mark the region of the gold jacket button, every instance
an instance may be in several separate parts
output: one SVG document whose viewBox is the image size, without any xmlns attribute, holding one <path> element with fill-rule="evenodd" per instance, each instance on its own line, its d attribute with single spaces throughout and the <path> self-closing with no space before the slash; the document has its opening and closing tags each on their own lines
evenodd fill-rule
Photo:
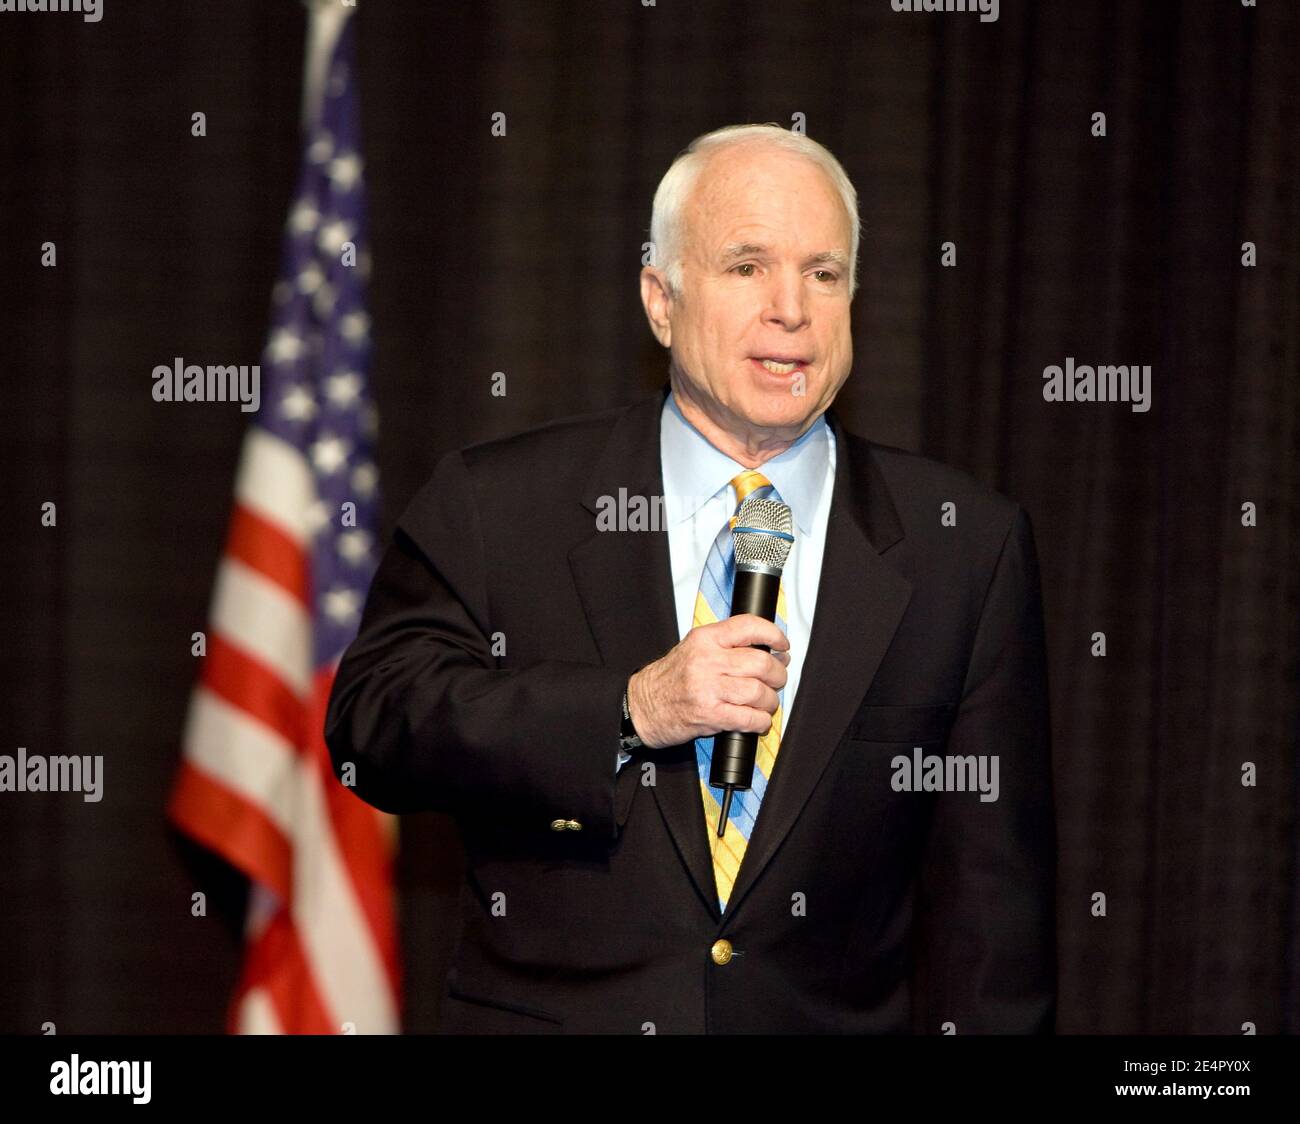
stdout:
<svg viewBox="0 0 1300 1124">
<path fill-rule="evenodd" d="M 550 827 L 554 831 L 564 831 L 569 821 L 562 818 L 551 821 Z"/>
<path fill-rule="evenodd" d="M 575 820 L 570 819 L 566 823 L 567 830 L 577 831 L 581 830 L 582 826 L 580 822 Z"/>
<path fill-rule="evenodd" d="M 732 957 L 733 951 L 731 943 L 725 939 L 720 939 L 711 946 L 711 957 L 715 964 L 724 965 L 729 962 Z"/>
</svg>

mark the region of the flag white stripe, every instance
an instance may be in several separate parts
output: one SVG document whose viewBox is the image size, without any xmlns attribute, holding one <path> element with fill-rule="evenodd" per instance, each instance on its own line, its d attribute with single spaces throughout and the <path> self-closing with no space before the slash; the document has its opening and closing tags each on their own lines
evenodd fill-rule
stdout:
<svg viewBox="0 0 1300 1124">
<path fill-rule="evenodd" d="M 339 850 L 338 841 L 331 827 L 320 775 L 306 763 L 301 764 L 295 833 L 298 843 L 294 851 L 294 897 L 291 914 L 318 989 L 340 1033 L 344 1022 L 355 1023 L 356 1033 L 391 1033 L 396 1027 L 398 1018 L 391 984 Z"/>
<path fill-rule="evenodd" d="M 309 695 L 312 678 L 311 618 L 302 604 L 278 585 L 236 559 L 225 557 L 219 567 L 211 612 L 212 629 L 233 645 L 265 665 L 303 700 Z"/>
<path fill-rule="evenodd" d="M 237 1028 L 239 1034 L 282 1035 L 284 1031 L 269 996 L 263 988 L 255 987 L 248 990 L 241 998 L 237 1020 Z"/>
<path fill-rule="evenodd" d="M 276 526 L 305 549 L 310 541 L 310 511 L 318 498 L 310 466 L 299 449 L 259 426 L 253 425 L 246 434 L 235 485 L 236 501 Z"/>
<path fill-rule="evenodd" d="M 266 726 L 200 684 L 195 688 L 183 742 L 188 762 L 258 807 L 288 837 L 293 831 L 294 796 L 292 788 L 297 760 L 296 748 Z"/>
</svg>

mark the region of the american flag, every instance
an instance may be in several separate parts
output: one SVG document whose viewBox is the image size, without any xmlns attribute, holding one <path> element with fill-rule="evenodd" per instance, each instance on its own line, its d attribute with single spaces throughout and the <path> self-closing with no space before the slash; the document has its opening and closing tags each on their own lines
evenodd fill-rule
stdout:
<svg viewBox="0 0 1300 1124">
<path fill-rule="evenodd" d="M 284 234 L 281 278 L 275 286 L 271 328 L 263 360 L 261 408 L 244 438 L 228 537 L 216 580 L 202 669 L 189 708 L 181 765 L 167 814 L 177 827 L 242 871 L 250 879 L 244 966 L 226 1021 L 231 1033 L 397 1033 L 400 987 L 392 879 L 396 821 L 365 804 L 336 780 L 323 737 L 324 713 L 338 659 L 353 636 L 376 560 L 377 473 L 373 460 L 376 418 L 368 397 L 369 319 L 365 310 L 366 245 L 365 201 L 354 68 L 354 22 L 343 4 L 311 7 L 301 173 Z"/>
</svg>

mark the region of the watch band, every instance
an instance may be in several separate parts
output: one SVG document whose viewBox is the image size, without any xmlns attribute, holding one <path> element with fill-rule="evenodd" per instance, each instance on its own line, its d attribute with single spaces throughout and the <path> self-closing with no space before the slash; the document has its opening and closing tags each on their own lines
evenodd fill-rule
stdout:
<svg viewBox="0 0 1300 1124">
<path fill-rule="evenodd" d="M 637 734 L 630 715 L 627 687 L 622 698 L 622 716 L 620 732 L 620 748 L 626 752 L 643 746 L 643 742 Z"/>
</svg>

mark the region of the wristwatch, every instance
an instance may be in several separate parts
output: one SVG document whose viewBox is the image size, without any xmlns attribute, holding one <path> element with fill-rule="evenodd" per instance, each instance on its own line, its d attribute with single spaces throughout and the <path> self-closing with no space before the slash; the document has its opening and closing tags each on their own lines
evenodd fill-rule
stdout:
<svg viewBox="0 0 1300 1124">
<path fill-rule="evenodd" d="M 641 747 L 643 743 L 636 731 L 630 715 L 627 690 L 625 686 L 622 702 L 622 716 L 619 741 L 621 751 L 628 752 Z"/>
</svg>

